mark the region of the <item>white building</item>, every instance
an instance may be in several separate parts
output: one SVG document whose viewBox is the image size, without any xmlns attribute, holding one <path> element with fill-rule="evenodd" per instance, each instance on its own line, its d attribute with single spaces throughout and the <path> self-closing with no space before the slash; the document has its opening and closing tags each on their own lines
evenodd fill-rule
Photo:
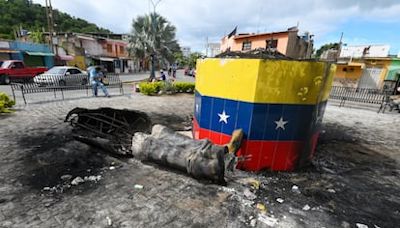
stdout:
<svg viewBox="0 0 400 228">
<path fill-rule="evenodd" d="M 207 47 L 206 53 L 207 57 L 214 57 L 219 54 L 221 53 L 220 48 L 220 43 L 209 43 L 208 42 Z"/>
<path fill-rule="evenodd" d="M 181 49 L 182 53 L 184 57 L 189 57 L 189 56 L 191 53 L 191 48 L 187 46 L 182 46 Z"/>
<path fill-rule="evenodd" d="M 390 46 L 388 45 L 355 45 L 351 46 L 342 46 L 340 54 L 340 58 L 353 58 L 372 57 L 388 57 L 389 53 Z"/>
</svg>

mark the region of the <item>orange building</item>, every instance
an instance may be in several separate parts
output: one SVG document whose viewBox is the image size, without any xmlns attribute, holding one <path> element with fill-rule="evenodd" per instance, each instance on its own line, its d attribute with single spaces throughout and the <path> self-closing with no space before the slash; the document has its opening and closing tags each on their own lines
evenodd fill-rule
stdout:
<svg viewBox="0 0 400 228">
<path fill-rule="evenodd" d="M 127 48 L 128 42 L 120 40 L 116 40 L 106 39 L 104 43 L 102 43 L 103 48 L 104 50 L 103 55 L 110 57 L 117 58 L 127 58 L 128 56 Z"/>
<path fill-rule="evenodd" d="M 247 51 L 256 49 L 261 48 L 270 48 L 275 49 L 279 52 L 289 57 L 297 59 L 305 59 L 310 58 L 312 53 L 313 47 L 313 42 L 312 37 L 309 33 L 305 33 L 303 36 L 299 36 L 297 27 L 293 27 L 285 31 L 268 33 L 250 34 L 242 34 L 234 35 L 230 34 L 222 38 L 221 45 L 221 53 L 228 50 L 233 51 Z"/>
</svg>

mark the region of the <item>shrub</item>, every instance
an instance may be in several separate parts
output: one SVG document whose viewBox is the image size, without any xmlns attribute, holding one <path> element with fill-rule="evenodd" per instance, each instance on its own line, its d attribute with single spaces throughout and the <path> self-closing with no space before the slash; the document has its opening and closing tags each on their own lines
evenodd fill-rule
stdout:
<svg viewBox="0 0 400 228">
<path fill-rule="evenodd" d="M 193 93 L 195 88 L 195 84 L 194 83 L 186 82 L 175 82 L 174 85 L 176 91 L 178 92 L 182 92 Z"/>
<path fill-rule="evenodd" d="M 157 94 L 161 91 L 165 93 L 177 93 L 175 92 L 182 93 L 193 93 L 195 88 L 195 84 L 194 83 L 184 82 L 178 82 L 172 83 L 168 81 L 164 82 L 160 81 L 161 82 L 143 82 L 139 84 L 139 89 L 142 94 L 147 95 L 152 95 Z"/>
<path fill-rule="evenodd" d="M 164 82 L 143 82 L 139 84 L 139 86 L 140 92 L 146 95 L 153 95 L 158 93 L 163 87 Z"/>
<path fill-rule="evenodd" d="M 0 95 L 0 113 L 8 113 L 13 112 L 8 108 L 11 108 L 14 104 L 15 106 L 15 101 L 10 99 L 6 94 L 1 92 Z"/>
<path fill-rule="evenodd" d="M 173 83 L 169 81 L 165 81 L 167 82 L 164 82 L 162 89 L 163 92 L 169 94 L 175 93 L 176 91 L 176 89 Z"/>
</svg>

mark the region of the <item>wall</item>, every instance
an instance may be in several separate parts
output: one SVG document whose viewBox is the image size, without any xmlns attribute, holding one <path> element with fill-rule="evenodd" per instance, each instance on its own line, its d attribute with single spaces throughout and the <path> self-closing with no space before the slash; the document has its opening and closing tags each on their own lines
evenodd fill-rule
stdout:
<svg viewBox="0 0 400 228">
<path fill-rule="evenodd" d="M 25 51 L 34 52 L 52 53 L 51 48 L 46 44 L 40 44 L 36 43 L 24 42 L 23 42 L 14 41 L 10 42 L 10 47 L 11 49 L 21 51 L 18 53 L 14 53 L 12 54 L 12 58 L 18 60 L 24 60 L 24 53 Z M 52 56 L 42 56 L 43 60 L 44 63 L 47 68 L 50 68 L 54 66 L 54 57 Z"/>
<path fill-rule="evenodd" d="M 36 43 L 24 42 L 13 41 L 11 42 L 10 43 L 10 48 L 15 50 L 26 51 L 37 52 L 52 53 L 51 49 L 50 48 L 47 44 L 40 44 Z"/>
<path fill-rule="evenodd" d="M 286 55 L 293 58 L 298 59 L 310 59 L 313 51 L 313 41 L 311 35 L 307 32 L 303 35 L 302 36 L 298 36 L 298 31 L 299 30 L 295 29 L 289 31 L 289 36 L 288 49 Z"/>
<path fill-rule="evenodd" d="M 95 39 L 80 39 L 80 40 L 85 51 L 85 54 L 93 56 L 100 56 L 103 54 L 103 50 L 102 45 L 98 43 Z"/>
<path fill-rule="evenodd" d="M 127 47 L 128 43 L 123 41 L 110 40 L 106 40 L 106 42 L 102 44 L 103 50 L 103 55 L 105 56 L 117 58 L 121 57 L 124 58 L 128 57 Z M 107 45 L 111 45 L 111 50 L 108 49 Z M 122 53 L 120 49 L 121 47 L 123 48 L 123 52 Z"/>
<path fill-rule="evenodd" d="M 86 69 L 85 57 L 83 56 L 74 56 L 74 59 L 70 61 L 67 61 L 68 66 L 76 66 L 74 65 L 79 66 L 77 67 L 83 70 L 87 70 Z"/>
<path fill-rule="evenodd" d="M 234 46 L 235 39 L 234 41 L 234 36 L 231 36 L 229 39 L 226 35 L 225 37 L 223 37 L 221 41 L 221 45 L 220 48 L 221 52 L 224 52 L 228 50 L 229 49 L 233 50 L 232 49 L 233 44 Z"/>
<path fill-rule="evenodd" d="M 366 65 L 366 68 L 370 68 L 374 67 L 378 68 L 382 68 L 382 71 L 379 77 L 380 85 L 379 83 L 379 87 L 380 89 L 383 85 L 383 82 L 387 74 L 389 66 L 390 66 L 391 62 L 392 61 L 388 58 L 380 59 L 370 58 L 372 59 L 365 59 L 364 61 Z"/>
<path fill-rule="evenodd" d="M 357 88 L 358 82 L 362 75 L 363 71 L 361 65 L 356 66 L 352 66 L 347 64 L 338 64 L 337 67 L 333 83 L 334 86 L 349 87 Z M 347 68 L 346 69 L 346 70 L 343 69 Z"/>
<path fill-rule="evenodd" d="M 400 72 L 400 59 L 394 59 L 396 58 L 392 59 L 391 63 L 389 67 L 389 69 L 385 77 L 385 80 L 398 80 L 398 79 Z"/>
<path fill-rule="evenodd" d="M 356 80 L 360 79 L 363 69 L 362 70 L 361 66 L 355 66 L 343 65 L 339 64 L 341 65 L 337 65 L 337 68 L 335 78 L 345 79 Z"/>
<path fill-rule="evenodd" d="M 251 41 L 252 42 L 251 47 L 252 50 L 258 48 L 266 48 L 266 40 L 277 39 L 278 41 L 277 46 L 277 50 L 285 55 L 286 53 L 288 41 L 288 35 L 289 34 L 285 33 L 283 34 L 269 34 L 244 38 L 236 38 L 233 43 L 231 49 L 233 51 L 242 51 L 242 46 L 243 42 L 247 41 Z"/>
</svg>

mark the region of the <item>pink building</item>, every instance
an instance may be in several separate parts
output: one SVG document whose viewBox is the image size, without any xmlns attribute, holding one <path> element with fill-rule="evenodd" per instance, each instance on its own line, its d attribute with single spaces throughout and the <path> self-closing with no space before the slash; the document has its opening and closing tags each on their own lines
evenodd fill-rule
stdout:
<svg viewBox="0 0 400 228">
<path fill-rule="evenodd" d="M 289 29 L 286 31 L 274 32 L 270 33 L 248 34 L 242 34 L 227 36 L 223 37 L 221 43 L 221 53 L 228 50 L 233 51 L 246 51 L 253 50 L 259 48 L 270 48 L 274 49 L 287 56 L 297 59 L 305 59 L 310 58 L 312 53 L 313 47 L 313 42 L 312 37 L 309 33 L 305 33 L 303 36 L 299 36 L 297 26 Z"/>
</svg>

